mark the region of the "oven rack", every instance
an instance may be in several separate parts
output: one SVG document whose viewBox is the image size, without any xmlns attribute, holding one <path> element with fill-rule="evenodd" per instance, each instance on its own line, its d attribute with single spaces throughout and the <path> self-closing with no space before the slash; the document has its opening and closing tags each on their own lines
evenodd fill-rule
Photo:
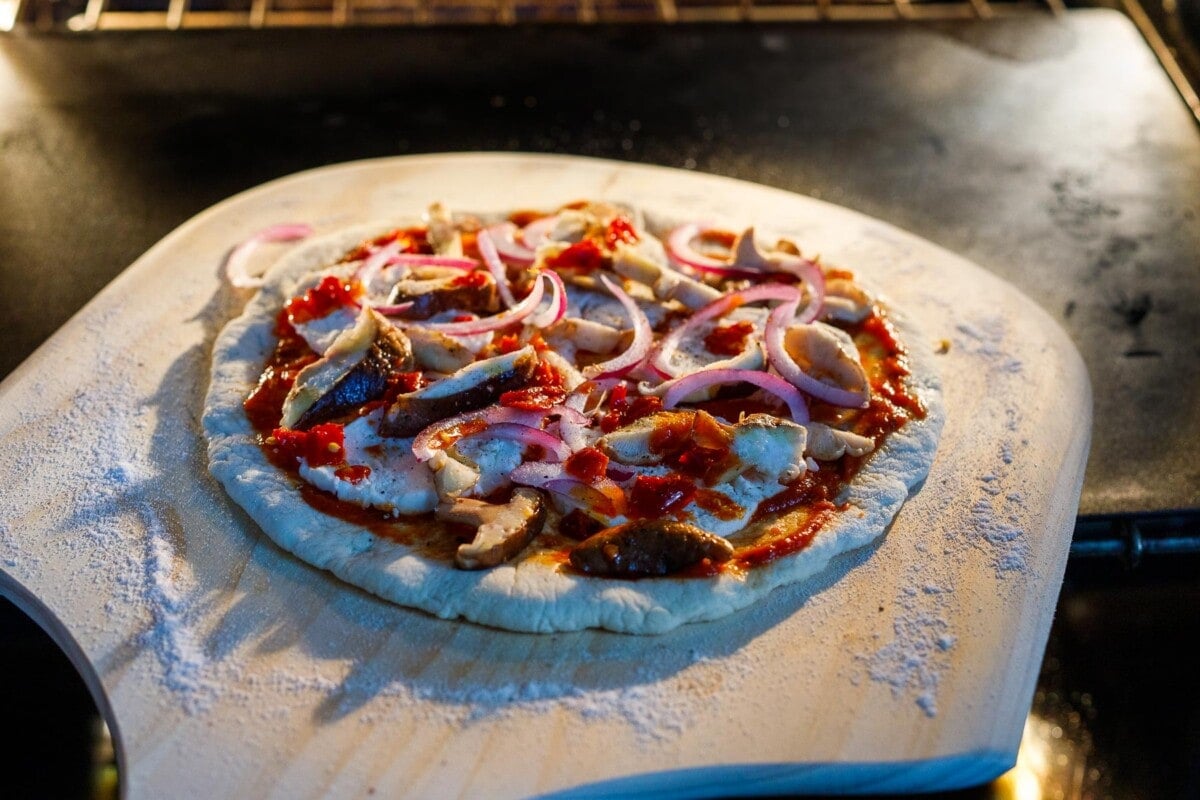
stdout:
<svg viewBox="0 0 1200 800">
<path fill-rule="evenodd" d="M 582 24 L 609 23 L 696 23 L 975 19 L 986 19 L 1030 13 L 1063 13 L 1063 0 L 765 0 L 77 0 L 74 8 L 71 0 L 0 0 L 0 31 L 21 27 L 75 31 L 228 28 L 466 25 L 537 23 Z"/>
</svg>

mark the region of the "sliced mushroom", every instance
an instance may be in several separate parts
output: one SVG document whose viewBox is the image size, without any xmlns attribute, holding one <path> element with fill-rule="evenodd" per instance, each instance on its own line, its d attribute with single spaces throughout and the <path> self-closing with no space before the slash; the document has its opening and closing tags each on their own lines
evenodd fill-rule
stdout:
<svg viewBox="0 0 1200 800">
<path fill-rule="evenodd" d="M 417 326 L 411 326 L 405 330 L 411 343 L 414 359 L 418 365 L 427 369 L 448 374 L 453 373 L 465 367 L 474 361 L 474 354 L 459 341 L 440 332 Z"/>
<path fill-rule="evenodd" d="M 411 344 L 405 334 L 376 312 L 365 306 L 353 327 L 343 332 L 330 346 L 324 357 L 301 370 L 283 405 L 281 425 L 300 430 L 342 416 L 367 402 L 380 398 L 386 390 L 389 373 L 411 370 L 413 365 Z"/>
<path fill-rule="evenodd" d="M 807 375 L 819 381 L 860 395 L 864 406 L 870 400 L 870 389 L 868 377 L 860 359 L 858 350 L 848 333 L 840 329 L 821 322 L 815 322 L 811 324 L 794 326 L 788 329 L 784 337 L 784 346 L 787 352 Z"/>
<path fill-rule="evenodd" d="M 729 561 L 735 549 L 727 540 L 688 524 L 662 520 L 634 520 L 603 530 L 585 540 L 573 549 L 569 556 L 572 566 L 586 574 L 629 578 L 668 575 L 691 567 L 706 559 L 718 563 Z"/>
<path fill-rule="evenodd" d="M 499 310 L 499 294 L 494 280 L 490 274 L 479 272 L 466 273 L 460 272 L 456 275 L 425 280 L 403 279 L 396 283 L 387 299 L 390 304 L 413 302 L 412 306 L 401 315 L 407 319 L 427 319 L 442 311 L 458 311 L 490 314 Z"/>
<path fill-rule="evenodd" d="M 514 352 L 475 362 L 447 377 L 414 392 L 399 395 L 388 409 L 380 426 L 381 435 L 391 437 L 411 436 L 434 422 L 456 414 L 484 407 L 498 400 L 502 393 L 524 386 L 532 375 L 537 363 L 537 357 L 532 347 L 528 346 Z"/>
<path fill-rule="evenodd" d="M 543 527 L 546 515 L 546 505 L 540 493 L 535 490 L 523 487 L 515 490 L 510 501 L 502 506 L 468 498 L 461 498 L 439 504 L 434 515 L 440 520 L 477 526 L 473 541 L 459 546 L 455 559 L 456 566 L 465 571 L 490 568 L 511 559 L 527 546 Z"/>
<path fill-rule="evenodd" d="M 828 461 L 839 458 L 846 453 L 852 456 L 862 456 L 874 450 L 874 443 L 871 439 L 852 432 L 832 428 L 822 423 L 811 422 L 807 424 L 808 436 L 804 454 L 815 459 Z"/>
</svg>

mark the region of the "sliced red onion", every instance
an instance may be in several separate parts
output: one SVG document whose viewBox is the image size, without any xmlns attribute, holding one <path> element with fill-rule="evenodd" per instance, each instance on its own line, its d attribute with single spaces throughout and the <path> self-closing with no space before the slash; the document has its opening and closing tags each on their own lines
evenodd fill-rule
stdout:
<svg viewBox="0 0 1200 800">
<path fill-rule="evenodd" d="M 492 228 L 480 232 L 476 240 L 479 251 L 495 281 L 502 299 L 507 308 L 512 308 L 518 304 L 512 293 L 505 264 L 501 260 L 497 247 L 490 232 Z"/>
<path fill-rule="evenodd" d="M 537 446 L 543 449 L 546 458 L 552 458 L 559 461 L 565 461 L 571 454 L 571 450 L 563 440 L 541 429 L 513 422 L 498 422 L 482 430 L 459 439 L 458 444 L 499 439 L 516 441 L 527 446 Z"/>
<path fill-rule="evenodd" d="M 608 478 L 601 478 L 589 483 L 568 474 L 562 464 L 539 462 L 526 462 L 515 469 L 510 475 L 511 480 L 516 483 L 546 490 L 562 497 L 574 506 L 598 511 L 607 516 L 617 516 L 624 512 L 626 501 L 624 492 L 616 482 Z"/>
<path fill-rule="evenodd" d="M 549 307 L 529 317 L 528 324 L 540 329 L 546 328 L 558 322 L 565 316 L 568 305 L 568 297 L 566 287 L 560 276 L 552 270 L 546 270 L 539 274 L 549 279 L 552 285 L 552 295 Z"/>
<path fill-rule="evenodd" d="M 387 264 L 404 264 L 412 266 L 434 266 L 458 269 L 469 271 L 474 270 L 479 267 L 479 262 L 473 259 L 463 257 L 443 256 L 425 254 L 403 253 L 392 255 Z"/>
<path fill-rule="evenodd" d="M 693 223 L 680 226 L 669 233 L 666 243 L 667 254 L 674 262 L 698 271 L 728 278 L 753 278 L 762 276 L 762 271 L 740 267 L 730 263 L 729 259 L 723 260 L 702 254 L 690 244 L 699 236 L 720 231 L 706 224 Z"/>
<path fill-rule="evenodd" d="M 481 422 L 489 426 L 511 423 L 532 427 L 539 424 L 548 412 L 529 411 L 503 406 L 492 406 L 487 408 L 463 413 L 434 423 L 421 430 L 414 439 L 411 448 L 413 453 L 419 461 L 426 461 L 448 445 L 443 439 L 443 434 L 448 434 L 455 429 L 476 422 Z"/>
<path fill-rule="evenodd" d="M 225 261 L 224 270 L 226 278 L 231 285 L 238 288 L 260 288 L 264 282 L 263 277 L 250 274 L 248 268 L 250 258 L 254 251 L 263 243 L 288 242 L 304 239 L 313 233 L 313 228 L 306 223 L 272 225 L 259 231 L 238 244 L 230 251 Z"/>
<path fill-rule="evenodd" d="M 354 277 L 368 292 L 371 284 L 391 259 L 399 254 L 400 246 L 399 241 L 394 241 L 376 251 L 365 259 L 355 272 Z"/>
<path fill-rule="evenodd" d="M 541 218 L 527 225 L 522 231 L 522 238 L 526 247 L 534 251 L 542 244 L 550 240 L 550 235 L 559 220 L 559 215 L 555 214 L 550 216 Z"/>
<path fill-rule="evenodd" d="M 552 414 L 560 414 L 559 435 L 572 451 L 578 451 L 589 445 L 585 432 L 589 429 L 591 421 L 589 417 L 580 410 L 565 404 L 553 406 L 548 412 Z"/>
<path fill-rule="evenodd" d="M 512 222 L 505 222 L 488 228 L 479 235 L 486 234 L 491 243 L 491 247 L 497 252 L 498 257 L 513 265 L 526 267 L 533 264 L 535 257 L 534 251 L 515 241 L 515 236 L 518 228 Z M 483 249 L 481 245 L 481 254 L 483 254 Z"/>
<path fill-rule="evenodd" d="M 671 364 L 676 350 L 685 337 L 693 334 L 699 326 L 710 320 L 721 316 L 743 305 L 764 300 L 799 300 L 800 292 L 796 287 L 777 283 L 767 283 L 725 295 L 694 312 L 685 323 L 677 327 L 661 340 L 653 356 L 647 363 L 666 379 L 678 376 L 678 370 Z"/>
<path fill-rule="evenodd" d="M 564 498 L 573 505 L 586 508 L 608 517 L 615 517 L 623 514 L 626 507 L 626 498 L 624 492 L 618 484 L 607 478 L 602 478 L 590 483 L 572 477 L 547 482 L 542 488 Z"/>
<path fill-rule="evenodd" d="M 796 324 L 795 314 L 799 300 L 794 300 L 783 304 L 774 309 L 768 319 L 765 334 L 765 343 L 770 364 L 787 381 L 812 396 L 836 406 L 852 408 L 865 408 L 869 404 L 858 393 L 829 385 L 810 376 L 801 369 L 787 352 L 784 343 L 784 339 L 787 328 Z"/>
<path fill-rule="evenodd" d="M 807 284 L 810 295 L 804 309 L 796 318 L 794 324 L 806 324 L 818 318 L 823 310 L 826 284 L 824 273 L 816 263 L 805 258 L 789 255 L 778 262 L 779 269 L 797 276 Z"/>
<path fill-rule="evenodd" d="M 796 387 L 779 377 L 766 372 L 754 370 L 722 369 L 710 369 L 699 371 L 679 379 L 663 397 L 663 407 L 667 409 L 674 408 L 685 398 L 696 391 L 716 385 L 743 382 L 750 383 L 782 399 L 788 406 L 793 421 L 800 423 L 809 422 L 809 413 L 803 396 Z"/>
<path fill-rule="evenodd" d="M 619 301 L 629 316 L 633 325 L 634 337 L 629 347 L 623 353 L 608 361 L 588 366 L 582 371 L 587 378 L 598 379 L 618 377 L 631 370 L 644 360 L 653 343 L 653 332 L 648 320 L 636 303 L 624 290 L 605 275 L 601 274 L 600 281 Z"/>
<path fill-rule="evenodd" d="M 407 301 L 399 304 L 371 304 L 371 308 L 385 316 L 398 316 L 403 314 L 409 310 L 414 306 L 415 301 Z"/>
<path fill-rule="evenodd" d="M 450 335 L 463 336 L 476 334 L 499 329 L 523 320 L 534 312 L 540 303 L 544 293 L 544 282 L 536 279 L 529 294 L 519 303 L 507 310 L 491 316 L 469 321 L 444 323 L 426 323 L 424 327 Z M 550 273 L 541 273 L 538 277 L 545 277 Z"/>
</svg>

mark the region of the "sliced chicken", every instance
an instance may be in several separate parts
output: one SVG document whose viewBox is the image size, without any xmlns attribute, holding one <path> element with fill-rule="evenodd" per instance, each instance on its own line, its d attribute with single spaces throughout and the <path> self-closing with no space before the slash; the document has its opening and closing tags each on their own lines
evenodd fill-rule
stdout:
<svg viewBox="0 0 1200 800">
<path fill-rule="evenodd" d="M 870 294 L 852 281 L 841 278 L 826 281 L 826 294 L 824 302 L 824 315 L 826 319 L 852 323 L 860 322 L 870 315 L 874 302 Z"/>
<path fill-rule="evenodd" d="M 800 368 L 810 377 L 827 384 L 860 395 L 864 406 L 870 399 L 869 381 L 855 345 L 849 334 L 840 329 L 821 322 L 790 327 L 784 337 L 784 347 Z"/>
<path fill-rule="evenodd" d="M 858 457 L 865 455 L 874 449 L 874 443 L 871 439 L 854 433 L 833 428 L 821 423 L 807 423 L 808 436 L 804 454 L 818 460 L 835 460 L 845 454 Z"/>
</svg>

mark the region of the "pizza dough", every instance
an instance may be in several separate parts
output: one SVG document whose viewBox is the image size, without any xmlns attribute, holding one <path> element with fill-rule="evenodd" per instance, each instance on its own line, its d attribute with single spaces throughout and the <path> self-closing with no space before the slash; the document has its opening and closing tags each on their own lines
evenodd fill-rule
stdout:
<svg viewBox="0 0 1200 800">
<path fill-rule="evenodd" d="M 926 416 L 909 420 L 869 456 L 839 501 L 845 504 L 805 548 L 752 569 L 706 577 L 659 577 L 630 580 L 590 577 L 543 558 L 520 558 L 480 572 L 457 569 L 450 560 L 431 557 L 358 524 L 322 513 L 302 499 L 294 478 L 270 463 L 242 406 L 275 346 L 275 321 L 281 307 L 305 285 L 315 270 L 334 262 L 361 242 L 398 225 L 394 222 L 359 226 L 306 242 L 289 252 L 268 272 L 264 286 L 219 336 L 214 346 L 212 378 L 202 423 L 209 442 L 210 469 L 230 494 L 278 545 L 307 562 L 390 601 L 450 619 L 459 618 L 516 631 L 547 632 L 599 628 L 628 633 L 661 633 L 684 623 L 717 619 L 755 602 L 778 586 L 801 581 L 823 570 L 833 556 L 862 546 L 883 534 L 909 494 L 924 479 L 932 463 L 944 415 L 930 344 L 901 309 L 888 308 L 888 316 L 908 352 L 909 390 L 921 398 Z"/>
</svg>

